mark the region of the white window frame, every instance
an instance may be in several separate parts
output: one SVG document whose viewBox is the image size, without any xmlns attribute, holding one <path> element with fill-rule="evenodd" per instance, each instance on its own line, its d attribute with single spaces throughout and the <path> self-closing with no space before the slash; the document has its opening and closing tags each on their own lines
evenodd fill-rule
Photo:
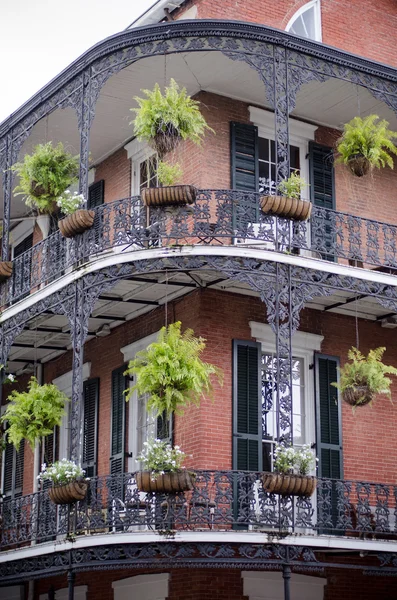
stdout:
<svg viewBox="0 0 397 600">
<path fill-rule="evenodd" d="M 88 586 L 84 585 L 82 586 L 78 586 L 74 587 L 74 600 L 86 600 L 87 596 Z M 55 600 L 68 600 L 69 596 L 68 588 L 62 588 L 62 589 L 55 591 Z M 39 600 L 48 600 L 48 593 L 39 595 Z"/>
<path fill-rule="evenodd" d="M 305 436 L 304 443 L 310 445 L 316 442 L 315 400 L 314 370 L 309 367 L 314 364 L 314 352 L 320 352 L 322 342 L 325 336 L 298 331 L 292 336 L 292 351 L 294 357 L 303 359 L 303 369 L 305 397 L 304 396 L 305 410 Z M 261 343 L 261 348 L 263 353 L 276 353 L 276 342 L 275 335 L 270 325 L 251 321 L 249 323 L 251 331 L 251 335 L 257 342 Z"/>
<path fill-rule="evenodd" d="M 284 583 L 282 573 L 278 572 L 248 571 L 242 571 L 243 585 L 243 595 L 248 597 L 251 600 L 284 600 Z M 315 577 L 311 576 L 292 573 L 290 582 L 291 592 L 291 596 L 296 600 L 323 600 L 324 596 L 324 589 L 327 582 L 326 578 Z"/>
<path fill-rule="evenodd" d="M 156 152 L 145 142 L 140 142 L 136 138 L 128 143 L 124 148 L 127 152 L 128 159 L 131 159 L 131 196 L 136 196 L 140 195 L 140 166 L 142 162 L 156 155 Z"/>
<path fill-rule="evenodd" d="M 320 0 L 311 0 L 298 9 L 291 18 L 286 26 L 285 31 L 289 32 L 295 21 L 307 11 L 314 8 L 314 28 L 315 34 L 314 41 L 322 42 L 322 34 L 321 11 L 321 7 Z M 313 39 L 308 37 L 304 39 Z"/>
<path fill-rule="evenodd" d="M 166 600 L 169 593 L 169 585 L 170 573 L 158 573 L 160 574 L 140 575 L 113 582 L 112 587 L 114 591 L 114 600 L 129 600 L 133 599 L 146 600 Z"/>
</svg>

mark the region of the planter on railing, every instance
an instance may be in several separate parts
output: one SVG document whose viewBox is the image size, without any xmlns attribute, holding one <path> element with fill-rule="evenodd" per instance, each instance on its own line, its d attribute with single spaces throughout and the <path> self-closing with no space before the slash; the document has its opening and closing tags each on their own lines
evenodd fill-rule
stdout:
<svg viewBox="0 0 397 600">
<path fill-rule="evenodd" d="M 11 261 L 0 261 L 0 282 L 4 282 L 4 281 L 12 276 L 13 268 L 13 262 Z"/>
<path fill-rule="evenodd" d="M 59 505 L 70 504 L 84 499 L 86 495 L 88 487 L 88 483 L 84 481 L 73 481 L 67 484 L 56 486 L 54 486 L 48 490 L 48 494 L 52 502 Z"/>
<path fill-rule="evenodd" d="M 173 186 L 155 187 L 151 188 L 149 187 L 141 189 L 141 195 L 144 205 L 153 207 L 164 206 L 179 206 L 187 204 L 193 204 L 196 199 L 197 191 L 195 187 L 190 185 L 175 185 Z"/>
<path fill-rule="evenodd" d="M 264 473 L 262 476 L 262 483 L 266 492 L 282 495 L 305 496 L 311 496 L 316 488 L 317 481 L 315 477 L 302 475 L 290 474 L 287 475 L 278 473 Z"/>
<path fill-rule="evenodd" d="M 194 474 L 186 470 L 183 470 L 175 472 L 167 472 L 162 475 L 158 475 L 154 476 L 151 471 L 144 471 L 136 473 L 136 481 L 138 489 L 143 492 L 154 492 L 167 494 L 188 491 L 193 489 L 194 485 Z"/>
<path fill-rule="evenodd" d="M 78 209 L 73 213 L 60 220 L 58 223 L 59 228 L 61 232 L 64 237 L 69 238 L 74 237 L 75 235 L 83 233 L 87 229 L 91 228 L 94 222 L 95 215 L 95 211 L 91 210 L 82 209 Z"/>
<path fill-rule="evenodd" d="M 262 212 L 267 214 L 300 221 L 305 221 L 310 217 L 312 208 L 312 202 L 305 200 L 276 195 L 269 195 L 260 197 L 260 204 Z"/>
</svg>

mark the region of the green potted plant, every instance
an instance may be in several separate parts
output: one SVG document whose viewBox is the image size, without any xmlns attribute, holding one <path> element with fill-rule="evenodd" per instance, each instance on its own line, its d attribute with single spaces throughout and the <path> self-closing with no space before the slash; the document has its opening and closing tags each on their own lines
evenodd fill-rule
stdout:
<svg viewBox="0 0 397 600">
<path fill-rule="evenodd" d="M 339 154 L 337 161 L 347 165 L 353 174 L 360 177 L 368 173 L 369 170 L 375 168 L 382 168 L 386 166 L 393 168 L 393 161 L 392 154 L 397 154 L 397 148 L 393 142 L 397 137 L 397 133 L 388 129 L 389 123 L 384 119 L 380 120 L 377 115 L 373 114 L 363 118 L 357 116 L 344 125 L 344 129 L 342 135 L 337 142 L 337 150 Z"/>
<path fill-rule="evenodd" d="M 391 400 L 391 392 L 390 388 L 392 381 L 387 375 L 397 375 L 397 368 L 387 365 L 382 362 L 382 358 L 386 348 L 380 347 L 369 351 L 367 356 L 363 355 L 357 348 L 354 347 L 348 351 L 348 360 L 340 370 L 340 381 L 331 384 L 340 390 L 343 400 L 354 408 L 371 403 L 376 396 L 382 394 L 388 396 Z"/>
<path fill-rule="evenodd" d="M 317 459 L 315 457 L 309 445 L 304 445 L 300 448 L 296 448 L 292 446 L 285 446 L 277 444 L 274 451 L 274 466 L 275 472 L 271 473 L 264 473 L 262 477 L 262 483 L 265 490 L 269 493 L 284 495 L 305 496 L 312 496 L 316 487 L 316 478 L 309 475 L 310 470 L 314 468 Z"/>
<path fill-rule="evenodd" d="M 56 208 L 56 200 L 62 193 L 74 183 L 78 181 L 79 169 L 79 158 L 66 151 L 62 143 L 53 146 L 51 141 L 44 144 L 40 144 L 35 147 L 33 153 L 25 155 L 23 161 L 17 163 L 10 168 L 19 175 L 19 184 L 14 190 L 15 195 L 23 195 L 26 205 L 42 214 L 55 212 Z"/>
<path fill-rule="evenodd" d="M 281 181 L 278 187 L 278 194 L 262 196 L 260 202 L 262 212 L 272 215 L 276 215 L 285 218 L 289 218 L 302 221 L 307 220 L 310 216 L 312 208 L 312 203 L 301 198 L 302 190 L 308 186 L 303 178 L 295 172 L 292 172 L 289 178 Z"/>
<path fill-rule="evenodd" d="M 63 459 L 54 463 L 50 467 L 43 463 L 38 479 L 43 482 L 48 481 L 52 481 L 52 487 L 48 489 L 48 494 L 52 502 L 59 505 L 64 504 L 69 504 L 84 499 L 86 495 L 88 486 L 88 480 L 84 477 L 85 471 L 75 463 L 66 459 Z"/>
<path fill-rule="evenodd" d="M 149 345 L 146 350 L 138 352 L 134 360 L 130 361 L 126 374 L 136 376 L 137 384 L 125 392 L 127 402 L 136 389 L 139 397 L 147 396 L 147 409 L 155 415 L 165 415 L 182 414 L 185 408 L 191 404 L 198 405 L 203 394 L 212 395 L 212 376 L 216 376 L 222 385 L 222 373 L 217 367 L 202 360 L 202 354 L 205 348 L 205 340 L 200 337 L 195 337 L 192 330 L 188 329 L 181 333 L 181 322 L 176 322 L 161 329 L 157 341 Z M 176 462 L 176 471 L 163 491 L 169 491 L 169 485 L 176 492 L 176 479 L 180 489 L 190 489 L 190 478 L 179 467 L 184 456 L 177 447 L 173 449 L 167 447 L 167 452 L 164 456 L 169 458 L 168 464 Z M 152 468 L 158 458 L 162 446 L 156 443 L 148 447 L 148 455 L 152 462 L 146 462 L 147 468 Z M 156 490 L 160 492 L 160 484 L 165 480 L 156 478 Z M 161 470 L 169 471 L 169 467 Z"/>
<path fill-rule="evenodd" d="M 145 98 L 137 97 L 133 98 L 140 106 L 131 109 L 135 114 L 135 118 L 131 123 L 134 127 L 134 134 L 140 141 L 147 141 L 157 153 L 160 162 L 157 173 L 159 180 L 163 187 L 157 189 L 149 187 L 143 189 L 141 193 L 144 205 L 172 205 L 193 203 L 197 193 L 193 186 L 175 186 L 176 173 L 170 174 L 169 167 L 162 166 L 164 156 L 176 148 L 181 141 L 189 140 L 196 144 L 200 144 L 207 130 L 213 131 L 207 124 L 199 109 L 199 102 L 192 99 L 187 93 L 185 88 L 180 88 L 175 80 L 171 79 L 163 94 L 157 83 L 152 90 L 142 90 Z"/>
<path fill-rule="evenodd" d="M 82 233 L 93 226 L 95 215 L 95 211 L 81 208 L 85 202 L 84 196 L 75 192 L 73 193 L 67 189 L 57 199 L 56 203 L 64 217 L 58 221 L 58 226 L 63 236 L 67 238 L 71 238 L 78 234 Z"/>
<path fill-rule="evenodd" d="M 136 482 L 139 490 L 145 492 L 175 493 L 193 489 L 194 474 L 190 472 L 182 466 L 186 454 L 177 446 L 173 446 L 168 442 L 157 439 L 152 439 L 144 443 L 144 448 L 138 459 L 143 465 L 144 471 L 136 473 Z"/>
<path fill-rule="evenodd" d="M 21 392 L 14 389 L 7 399 L 6 409 L 1 419 L 2 423 L 7 422 L 7 438 L 15 447 L 17 451 L 23 439 L 27 441 L 33 450 L 37 441 L 51 434 L 55 426 L 59 426 L 65 413 L 65 408 L 68 398 L 53 384 L 39 385 L 36 378 L 32 377 L 29 382 L 27 391 Z"/>
</svg>

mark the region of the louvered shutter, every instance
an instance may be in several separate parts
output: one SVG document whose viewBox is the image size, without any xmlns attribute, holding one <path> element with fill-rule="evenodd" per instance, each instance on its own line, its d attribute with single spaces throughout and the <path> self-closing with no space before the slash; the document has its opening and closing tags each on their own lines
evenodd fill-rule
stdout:
<svg viewBox="0 0 397 600">
<path fill-rule="evenodd" d="M 117 369 L 112 372 L 112 400 L 111 423 L 111 446 L 110 469 L 111 474 L 118 474 L 124 472 L 125 448 L 125 413 L 126 405 L 124 391 L 128 385 L 128 379 L 124 374 L 126 366 Z"/>
<path fill-rule="evenodd" d="M 93 209 L 103 204 L 104 202 L 104 179 L 96 182 L 89 186 L 88 193 L 88 201 L 87 205 L 88 209 Z"/>
<path fill-rule="evenodd" d="M 20 445 L 19 452 L 16 451 L 13 445 L 9 442 L 6 443 L 4 454 L 4 468 L 3 491 L 6 497 L 13 498 L 22 496 L 23 486 L 24 449 L 24 441 L 22 441 Z"/>
<path fill-rule="evenodd" d="M 232 189 L 252 191 L 254 192 L 258 191 L 259 166 L 258 159 L 258 129 L 256 126 L 231 122 L 231 169 Z"/>
<path fill-rule="evenodd" d="M 24 459 L 24 454 L 25 444 L 24 440 L 20 443 L 19 452 L 15 452 L 15 469 L 14 492 L 14 497 L 22 496 L 23 488 L 23 481 Z"/>
<path fill-rule="evenodd" d="M 85 381 L 83 390 L 84 404 L 83 429 L 83 456 L 82 465 L 87 477 L 94 477 L 97 473 L 97 448 L 98 426 L 99 383 L 99 379 L 96 378 Z"/>
<path fill-rule="evenodd" d="M 5 446 L 4 457 L 4 464 L 3 487 L 3 491 L 6 496 L 12 496 L 13 488 L 13 481 L 14 459 L 14 448 L 11 443 L 7 442 Z"/>
<path fill-rule="evenodd" d="M 33 247 L 33 233 L 25 238 L 18 244 L 14 247 L 14 258 L 16 258 Z"/>
<path fill-rule="evenodd" d="M 311 200 L 315 206 L 326 209 L 335 210 L 335 181 L 332 148 L 311 142 L 310 141 L 309 148 L 310 178 L 310 188 Z M 330 250 L 330 254 L 323 254 L 323 258 L 329 260 L 335 260 L 331 253 L 334 247 L 334 234 L 330 214 L 325 210 L 323 214 L 324 218 L 323 230 L 321 232 L 322 238 L 320 247 L 325 248 Z M 315 235 L 318 235 L 318 230 Z M 313 246 L 316 247 L 316 242 Z"/>
<path fill-rule="evenodd" d="M 258 471 L 262 470 L 262 437 L 261 414 L 261 345 L 257 343 L 234 340 L 233 345 L 233 470 L 242 470 Z"/>
</svg>

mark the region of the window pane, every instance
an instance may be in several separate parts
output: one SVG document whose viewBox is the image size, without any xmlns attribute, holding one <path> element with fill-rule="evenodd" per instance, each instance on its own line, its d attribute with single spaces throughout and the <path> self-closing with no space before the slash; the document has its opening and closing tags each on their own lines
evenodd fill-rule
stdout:
<svg viewBox="0 0 397 600">
<path fill-rule="evenodd" d="M 293 33 L 301 37 L 312 39 L 316 39 L 315 30 L 315 7 L 313 6 L 308 9 L 302 14 L 296 18 L 289 30 Z"/>
<path fill-rule="evenodd" d="M 299 152 L 299 148 L 294 146 L 290 146 L 290 166 L 291 170 L 298 170 L 300 167 Z"/>
<path fill-rule="evenodd" d="M 264 138 L 259 137 L 258 139 L 259 147 L 259 159 L 262 160 L 269 161 L 269 140 Z"/>
</svg>

